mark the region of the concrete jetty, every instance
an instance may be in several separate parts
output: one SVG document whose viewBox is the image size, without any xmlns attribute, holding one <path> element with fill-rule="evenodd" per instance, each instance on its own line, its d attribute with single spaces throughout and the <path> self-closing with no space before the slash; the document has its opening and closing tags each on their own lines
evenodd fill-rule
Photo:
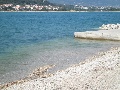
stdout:
<svg viewBox="0 0 120 90">
<path fill-rule="evenodd" d="M 74 37 L 76 37 L 76 38 L 82 38 L 82 39 L 95 39 L 96 40 L 96 39 L 99 39 L 99 40 L 119 40 L 120 41 L 120 29 L 119 28 L 116 28 L 117 29 L 113 28 L 113 29 L 108 29 L 112 27 L 108 27 L 107 31 L 106 29 L 101 29 L 97 31 L 86 31 L 86 32 L 74 32 Z M 101 25 L 106 27 L 106 25 Z M 113 25 L 109 25 L 109 26 L 113 26 Z M 114 25 L 116 27 L 116 25 Z M 104 28 L 104 27 L 101 27 Z M 108 26 L 108 25 L 107 25 Z"/>
</svg>

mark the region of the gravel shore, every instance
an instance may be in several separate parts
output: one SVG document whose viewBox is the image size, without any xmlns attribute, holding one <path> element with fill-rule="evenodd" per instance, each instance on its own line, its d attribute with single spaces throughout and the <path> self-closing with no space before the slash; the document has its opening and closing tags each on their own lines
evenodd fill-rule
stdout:
<svg viewBox="0 0 120 90">
<path fill-rule="evenodd" d="M 56 72 L 54 75 L 49 75 L 48 77 L 44 77 L 36 78 L 29 80 L 23 80 L 23 82 L 19 83 L 13 83 L 10 85 L 5 85 L 0 87 L 0 89 L 5 90 L 120 90 L 120 47 L 118 48 L 110 48 L 112 49 L 106 52 L 102 52 L 100 53 L 96 56 L 94 56 L 76 65 L 70 67 L 65 70 Z"/>
</svg>

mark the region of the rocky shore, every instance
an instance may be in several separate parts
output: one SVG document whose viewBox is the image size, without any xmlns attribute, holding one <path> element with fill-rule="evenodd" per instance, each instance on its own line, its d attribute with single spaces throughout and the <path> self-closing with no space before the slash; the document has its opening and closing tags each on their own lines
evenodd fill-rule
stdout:
<svg viewBox="0 0 120 90">
<path fill-rule="evenodd" d="M 120 24 L 118 23 L 116 24 L 109 24 L 105 25 L 104 23 L 101 27 L 98 28 L 105 30 L 109 30 L 116 29 L 120 29 Z"/>
<path fill-rule="evenodd" d="M 2 85 L 0 88 L 2 90 L 120 90 L 120 47 L 118 48 L 110 48 L 112 49 L 106 52 L 102 52 L 100 53 L 96 56 L 94 56 L 78 64 L 68 68 L 65 70 L 56 72 L 55 74 L 52 74 L 46 77 L 38 77 L 33 79 L 25 80 L 21 81 L 23 82 L 17 83 L 20 81 L 10 84 Z M 38 70 L 37 68 L 37 73 L 34 73 L 33 71 L 33 76 L 37 74 L 38 74 L 40 69 Z M 48 68 L 49 68 L 53 66 L 48 66 Z M 46 72 L 46 70 L 47 68 L 44 68 Z M 40 74 L 42 74 L 41 71 Z"/>
</svg>

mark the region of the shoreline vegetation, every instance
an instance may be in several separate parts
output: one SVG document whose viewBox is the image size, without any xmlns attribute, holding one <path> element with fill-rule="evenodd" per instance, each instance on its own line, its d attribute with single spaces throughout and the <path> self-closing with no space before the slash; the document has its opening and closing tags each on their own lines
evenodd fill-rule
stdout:
<svg viewBox="0 0 120 90">
<path fill-rule="evenodd" d="M 77 64 L 66 69 L 61 71 L 57 71 L 56 73 L 52 74 L 48 74 L 47 71 L 50 68 L 54 67 L 54 65 L 46 66 L 45 67 L 36 69 L 29 77 L 30 78 L 20 80 L 6 84 L 0 86 L 0 89 L 3 90 L 34 90 L 45 90 L 43 89 L 51 90 L 55 89 L 64 90 L 89 90 L 87 89 L 94 90 L 119 90 L 120 88 L 120 47 L 115 47 L 117 48 L 111 48 L 109 51 L 105 52 L 101 52 L 96 56 L 94 56 L 83 61 L 78 64 Z"/>
</svg>

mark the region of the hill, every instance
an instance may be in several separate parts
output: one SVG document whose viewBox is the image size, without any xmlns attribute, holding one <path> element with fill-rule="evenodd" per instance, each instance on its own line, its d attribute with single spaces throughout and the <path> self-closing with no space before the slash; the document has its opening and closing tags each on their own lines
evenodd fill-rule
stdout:
<svg viewBox="0 0 120 90">
<path fill-rule="evenodd" d="M 49 5 L 53 4 L 46 0 L 0 0 L 0 4 L 20 4 L 18 5 L 27 4 L 31 5 L 30 4 L 32 5 L 34 4 L 43 5 Z"/>
<path fill-rule="evenodd" d="M 65 4 L 69 4 L 76 5 L 77 4 L 85 6 L 110 6 L 114 7 L 112 6 L 116 7 L 120 7 L 120 0 L 48 0 L 51 2 Z"/>
</svg>

